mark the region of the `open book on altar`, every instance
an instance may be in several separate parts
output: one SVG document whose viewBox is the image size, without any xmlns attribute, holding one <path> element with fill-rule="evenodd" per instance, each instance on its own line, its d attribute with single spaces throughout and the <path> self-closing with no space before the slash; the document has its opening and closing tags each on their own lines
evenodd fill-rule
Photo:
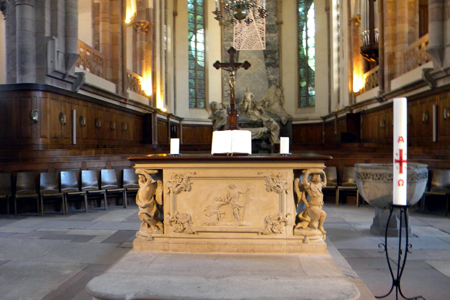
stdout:
<svg viewBox="0 0 450 300">
<path fill-rule="evenodd" d="M 214 131 L 213 133 L 211 154 L 251 154 L 252 152 L 251 132 L 247 130 L 227 130 L 223 131 Z"/>
</svg>

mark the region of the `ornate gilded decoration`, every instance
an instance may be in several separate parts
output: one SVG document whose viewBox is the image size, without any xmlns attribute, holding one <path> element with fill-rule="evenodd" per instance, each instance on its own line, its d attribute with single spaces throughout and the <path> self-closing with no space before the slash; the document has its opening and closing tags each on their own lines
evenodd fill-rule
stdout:
<svg viewBox="0 0 450 300">
<path fill-rule="evenodd" d="M 169 222 L 170 226 L 174 227 L 173 231 L 177 233 L 195 234 L 193 233 L 196 233 L 192 230 L 191 226 L 192 222 L 192 218 L 191 215 L 185 213 L 181 213 L 181 215 L 177 210 L 169 220 Z M 170 212 L 169 215 L 170 217 Z"/>
<path fill-rule="evenodd" d="M 181 174 L 173 174 L 170 180 L 167 181 L 168 189 L 169 189 L 168 193 L 177 194 L 178 194 L 184 191 L 188 193 L 191 189 L 192 182 L 189 182 L 190 177 L 196 174 L 195 172 L 192 172 L 187 175 Z"/>
<path fill-rule="evenodd" d="M 145 34 L 147 33 L 149 29 L 152 24 L 145 20 L 140 20 L 135 22 L 134 27 L 136 31 L 136 32 L 140 33 Z"/>
</svg>

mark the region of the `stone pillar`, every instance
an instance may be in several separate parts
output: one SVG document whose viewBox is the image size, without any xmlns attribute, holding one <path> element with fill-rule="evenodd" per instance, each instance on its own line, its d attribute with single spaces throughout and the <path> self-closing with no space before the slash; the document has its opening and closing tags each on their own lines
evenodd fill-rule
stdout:
<svg viewBox="0 0 450 300">
<path fill-rule="evenodd" d="M 444 43 L 445 7 L 445 0 L 429 0 L 429 47 L 427 51 L 432 57 L 434 63 L 438 65 L 435 67 L 442 67 L 444 62 L 444 49 L 445 41 Z"/>
<path fill-rule="evenodd" d="M 397 77 L 402 74 L 403 66 L 403 58 L 402 60 L 404 49 L 408 47 L 408 33 L 409 29 L 408 18 L 408 0 L 397 0 L 396 3 L 396 49 L 395 62 L 396 68 L 394 77 Z"/>
<path fill-rule="evenodd" d="M 384 61 L 385 76 L 384 81 L 385 92 L 390 91 L 390 84 L 391 80 L 395 78 L 396 65 L 395 61 L 396 39 L 396 0 L 383 0 L 385 5 L 384 4 L 384 9 L 385 15 L 384 22 L 385 26 L 384 55 L 385 60 Z"/>
<path fill-rule="evenodd" d="M 111 59 L 111 9 L 110 5 L 111 5 L 109 0 L 101 0 L 100 5 L 100 47 L 100 51 L 105 55 L 104 68 L 104 77 L 108 80 L 112 80 Z"/>
<path fill-rule="evenodd" d="M 72 73 L 76 62 L 79 57 L 78 50 L 78 0 L 65 0 L 65 10 L 66 16 L 65 33 L 66 71 L 68 73 Z"/>
<path fill-rule="evenodd" d="M 17 76 L 16 83 L 36 83 L 36 58 L 35 17 L 35 0 L 16 0 L 16 62 Z"/>
<path fill-rule="evenodd" d="M 145 71 L 145 67 L 146 45 L 146 35 L 150 27 L 150 23 L 146 20 L 139 20 L 135 22 L 135 29 L 137 33 L 137 42 L 136 49 L 137 57 L 136 62 L 137 60 L 137 66 L 136 73 L 142 76 L 143 76 Z"/>
</svg>

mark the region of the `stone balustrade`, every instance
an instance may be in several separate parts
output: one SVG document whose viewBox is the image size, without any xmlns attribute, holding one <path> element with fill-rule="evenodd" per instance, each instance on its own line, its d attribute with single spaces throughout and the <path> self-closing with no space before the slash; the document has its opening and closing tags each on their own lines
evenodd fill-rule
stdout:
<svg viewBox="0 0 450 300">
<path fill-rule="evenodd" d="M 373 68 L 364 74 L 365 82 L 362 93 L 370 90 L 374 88 L 379 86 L 379 66 L 375 66 L 377 67 Z"/>
<path fill-rule="evenodd" d="M 426 34 L 406 48 L 403 55 L 403 74 L 408 72 L 420 66 L 425 64 L 431 60 L 431 56 L 425 51 L 428 49 L 429 36 L 430 35 Z"/>
<path fill-rule="evenodd" d="M 98 76 L 104 78 L 104 63 L 105 55 L 81 41 L 79 41 L 78 44 L 80 57 L 77 61 L 76 66 L 81 69 Z"/>
<path fill-rule="evenodd" d="M 127 72 L 128 89 L 136 93 L 141 95 L 146 96 L 144 90 L 143 92 L 141 84 L 142 78 L 142 77 L 135 73 L 129 70 Z"/>
</svg>

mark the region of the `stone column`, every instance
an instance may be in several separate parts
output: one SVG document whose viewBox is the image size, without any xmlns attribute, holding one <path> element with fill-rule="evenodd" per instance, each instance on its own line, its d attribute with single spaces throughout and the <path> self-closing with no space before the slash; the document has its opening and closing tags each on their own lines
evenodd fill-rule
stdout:
<svg viewBox="0 0 450 300">
<path fill-rule="evenodd" d="M 36 53 L 35 22 L 35 0 L 16 0 L 16 62 L 17 76 L 16 83 L 36 83 Z"/>
<path fill-rule="evenodd" d="M 109 0 L 101 0 L 100 5 L 100 51 L 105 55 L 104 68 L 104 78 L 108 80 L 112 80 L 111 59 L 111 9 Z"/>
<path fill-rule="evenodd" d="M 395 71 L 396 67 L 395 61 L 396 39 L 396 0 L 381 0 L 384 1 L 384 9 L 385 14 L 384 21 L 385 27 L 384 54 L 384 65 L 385 75 L 384 82 L 385 92 L 390 91 L 390 84 L 391 80 L 395 78 Z"/>
<path fill-rule="evenodd" d="M 77 60 L 79 56 L 78 51 L 78 0 L 65 0 L 65 10 L 66 16 L 65 33 L 66 71 L 68 73 L 72 73 L 74 67 Z"/>
<path fill-rule="evenodd" d="M 444 43 L 445 7 L 445 0 L 429 0 L 429 47 L 427 51 L 432 57 L 434 62 L 439 67 L 443 66 L 444 60 L 444 49 L 445 41 Z"/>
</svg>

